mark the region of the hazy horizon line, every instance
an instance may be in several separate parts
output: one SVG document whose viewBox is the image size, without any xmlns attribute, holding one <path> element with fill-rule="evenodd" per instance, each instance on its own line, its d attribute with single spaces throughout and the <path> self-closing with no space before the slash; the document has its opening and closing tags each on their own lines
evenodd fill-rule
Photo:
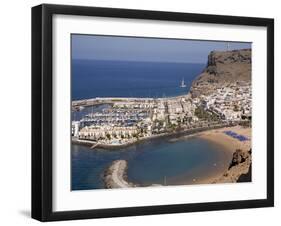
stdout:
<svg viewBox="0 0 281 226">
<path fill-rule="evenodd" d="M 70 60 L 80 60 L 97 61 L 109 61 L 126 62 L 134 62 L 138 63 L 136 62 L 151 63 L 170 63 L 187 64 L 206 64 L 207 62 L 208 61 L 204 62 L 194 62 L 178 61 L 162 61 L 152 60 L 148 61 L 142 60 L 128 60 L 130 59 L 126 60 L 112 59 L 98 59 L 82 58 L 73 58 Z"/>
</svg>

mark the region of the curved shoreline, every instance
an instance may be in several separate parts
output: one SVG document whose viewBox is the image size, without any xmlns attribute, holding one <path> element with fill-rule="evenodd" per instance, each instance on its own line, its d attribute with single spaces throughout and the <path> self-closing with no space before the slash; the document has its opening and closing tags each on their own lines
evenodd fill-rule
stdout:
<svg viewBox="0 0 281 226">
<path fill-rule="evenodd" d="M 228 129 L 234 131 L 239 134 L 245 135 L 248 139 L 247 141 L 239 141 L 225 134 L 224 132 L 227 128 L 216 129 L 202 132 L 195 135 L 196 136 L 209 141 L 217 145 L 224 147 L 224 149 L 232 154 L 232 158 L 228 168 L 223 171 L 223 172 L 215 174 L 211 176 L 206 177 L 196 181 L 195 184 L 213 184 L 224 183 L 247 182 L 251 182 L 251 169 L 252 159 L 251 148 L 251 128 L 244 128 L 241 126 L 234 126 Z M 245 159 L 242 162 L 237 162 L 237 154 L 239 158 Z M 186 139 L 190 136 L 188 136 L 178 139 Z M 234 161 L 237 164 L 233 164 Z"/>
<path fill-rule="evenodd" d="M 106 188 L 123 188 L 142 187 L 137 184 L 132 183 L 127 180 L 127 174 L 128 164 L 126 160 L 116 160 L 112 162 L 112 163 L 105 171 L 103 176 L 105 187 Z M 153 184 L 149 185 L 144 187 L 164 186 L 163 185 L 159 184 L 158 184 Z"/>
<path fill-rule="evenodd" d="M 231 127 L 236 126 L 233 124 L 224 124 L 220 125 L 217 125 L 209 127 L 202 127 L 189 129 L 167 133 L 157 134 L 147 137 L 142 137 L 138 139 L 130 141 L 125 143 L 113 144 L 105 144 L 90 140 L 86 140 L 76 139 L 72 137 L 72 143 L 77 144 L 92 146 L 105 149 L 111 149 L 122 148 L 130 146 L 143 141 L 148 140 L 163 138 L 164 137 L 173 139 L 178 139 L 179 136 L 188 136 L 192 135 L 196 136 L 203 132 L 208 131 L 210 131 L 218 129 Z"/>
<path fill-rule="evenodd" d="M 236 162 L 236 158 L 233 156 L 229 165 L 229 168 L 221 173 L 211 177 L 189 183 L 189 185 L 193 184 L 211 184 L 228 183 L 247 182 L 251 182 L 251 154 L 247 153 L 244 158 L 243 162 Z M 141 187 L 127 180 L 127 169 L 128 169 L 126 160 L 115 160 L 104 173 L 104 178 L 105 188 L 109 189 L 110 188 L 124 188 Z M 145 187 L 158 186 L 164 186 L 161 184 L 153 184 Z M 181 185 L 188 185 L 184 183 Z M 235 162 L 235 165 L 232 164 Z"/>
<path fill-rule="evenodd" d="M 251 142 L 245 143 L 239 141 L 229 137 L 223 133 L 224 129 L 216 129 L 218 130 L 207 131 L 194 135 L 202 138 L 226 147 L 227 151 L 231 151 L 232 155 L 231 161 L 228 163 L 227 168 L 220 173 L 197 180 L 191 183 L 185 183 L 188 184 L 211 184 L 224 183 L 247 182 L 251 182 L 251 151 L 247 149 Z M 104 180 L 106 188 L 123 188 L 138 187 L 140 186 L 127 181 L 127 173 L 128 165 L 127 161 L 123 160 L 115 160 L 107 169 L 104 174 Z M 232 127 L 233 130 L 244 130 L 241 132 L 247 132 L 250 128 L 245 129 L 236 127 Z M 190 136 L 186 136 L 178 139 L 185 139 Z M 184 181 L 181 185 L 185 185 Z M 156 186 L 163 186 L 162 184 Z M 237 151 L 238 148 L 241 151 Z M 151 186 L 155 186 L 157 185 L 149 185 Z"/>
</svg>

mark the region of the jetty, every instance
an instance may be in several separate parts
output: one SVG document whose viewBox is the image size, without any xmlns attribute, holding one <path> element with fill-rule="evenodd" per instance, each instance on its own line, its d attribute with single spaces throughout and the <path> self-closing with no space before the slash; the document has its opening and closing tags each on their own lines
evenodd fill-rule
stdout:
<svg viewBox="0 0 281 226">
<path fill-rule="evenodd" d="M 106 104 L 110 104 L 112 105 L 118 102 L 134 103 L 153 102 L 156 100 L 162 101 L 173 100 L 180 98 L 183 98 L 187 96 L 187 94 L 185 95 L 181 95 L 173 97 L 150 98 L 148 97 L 99 97 L 86 99 L 76 100 L 72 101 L 71 105 L 73 111 L 78 110 L 82 107 L 87 107 L 101 105 Z"/>
<path fill-rule="evenodd" d="M 135 185 L 127 181 L 127 173 L 126 175 L 127 167 L 127 161 L 125 160 L 116 160 L 110 165 L 106 171 L 105 170 L 104 177 L 105 187 L 108 188 L 126 188 L 135 187 Z"/>
<path fill-rule="evenodd" d="M 113 104 L 117 102 L 130 102 L 147 101 L 151 101 L 155 100 L 152 98 L 141 98 L 117 97 L 106 97 L 100 98 L 102 97 L 95 97 L 97 98 L 93 98 L 77 100 L 72 101 L 72 110 L 75 110 L 80 108 L 81 107 L 86 107 L 99 105 L 106 104 Z"/>
</svg>

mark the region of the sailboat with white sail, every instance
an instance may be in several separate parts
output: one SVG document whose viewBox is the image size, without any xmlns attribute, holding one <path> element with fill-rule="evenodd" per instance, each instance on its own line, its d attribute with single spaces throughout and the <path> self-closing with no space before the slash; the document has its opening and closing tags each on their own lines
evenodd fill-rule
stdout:
<svg viewBox="0 0 281 226">
<path fill-rule="evenodd" d="M 183 77 L 180 85 L 181 88 L 185 88 L 186 86 L 184 79 Z"/>
</svg>

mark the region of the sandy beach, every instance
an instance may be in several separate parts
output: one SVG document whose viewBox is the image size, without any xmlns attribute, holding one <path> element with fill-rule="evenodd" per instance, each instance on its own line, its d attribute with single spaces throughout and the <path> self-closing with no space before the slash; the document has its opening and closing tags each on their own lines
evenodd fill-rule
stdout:
<svg viewBox="0 0 281 226">
<path fill-rule="evenodd" d="M 175 142 L 179 140 L 185 139 L 189 139 L 193 137 L 199 137 L 207 140 L 215 144 L 223 147 L 223 150 L 229 152 L 232 156 L 237 149 L 241 149 L 243 153 L 247 153 L 251 148 L 251 128 L 247 127 L 237 126 L 232 127 L 226 127 L 217 129 L 209 130 L 173 139 L 171 139 L 171 142 Z M 231 183 L 236 182 L 240 175 L 248 172 L 249 167 L 251 163 L 251 158 L 244 163 L 234 167 L 229 171 L 229 165 L 231 164 L 231 160 L 225 167 L 222 171 L 213 173 L 203 178 L 197 179 L 199 178 L 194 178 L 192 184 L 201 184 L 224 183 Z M 242 135 L 249 140 L 241 141 L 226 134 L 225 133 L 226 131 L 230 131 L 234 132 L 239 135 Z M 191 184 L 189 180 L 187 184 Z"/>
<path fill-rule="evenodd" d="M 224 147 L 226 151 L 230 151 L 233 154 L 237 149 L 241 149 L 244 153 L 248 152 L 251 148 L 251 128 L 247 127 L 237 126 L 233 126 L 235 127 L 230 127 L 201 132 L 201 133 L 197 134 L 198 137 L 208 140 Z M 200 184 L 221 183 L 225 183 L 232 182 L 242 174 L 244 174 L 248 172 L 249 167 L 251 159 L 247 162 L 233 168 L 231 171 L 226 168 L 222 173 L 218 173 L 196 181 L 194 184 Z M 224 133 L 226 131 L 231 131 L 244 136 L 249 140 L 246 141 L 240 141 Z"/>
<path fill-rule="evenodd" d="M 241 153 L 247 153 L 251 148 L 251 128 L 247 128 L 239 126 L 233 126 L 235 127 L 230 127 L 211 130 L 202 132 L 195 134 L 189 135 L 175 139 L 171 142 L 181 139 L 188 139 L 195 136 L 202 138 L 224 147 L 223 150 L 227 152 L 232 156 L 236 151 L 237 149 L 241 149 Z M 195 178 L 192 184 L 200 184 L 223 183 L 232 183 L 237 181 L 241 174 L 246 174 L 249 170 L 251 162 L 251 156 L 243 163 L 235 166 L 230 169 L 229 168 L 233 159 L 231 156 L 230 162 L 223 167 L 223 169 L 207 176 L 201 179 Z M 127 162 L 124 160 L 117 160 L 119 161 L 114 161 L 108 169 L 105 174 L 105 183 L 107 188 L 123 188 L 134 187 L 133 184 L 126 181 L 125 177 L 127 169 Z M 227 131 L 231 131 L 237 134 L 245 136 L 248 140 L 244 141 L 240 141 L 224 133 Z M 190 184 L 190 181 L 185 183 Z"/>
<path fill-rule="evenodd" d="M 233 127 L 232 127 L 217 129 L 203 132 L 198 134 L 198 136 L 204 139 L 206 139 L 215 143 L 223 146 L 228 150 L 232 152 L 233 152 L 237 149 L 240 149 L 244 151 L 248 151 L 251 147 L 251 128 L 247 128 L 240 126 L 235 126 Z M 228 131 L 231 131 L 244 136 L 249 140 L 246 141 L 240 141 L 224 133 L 224 132 Z"/>
</svg>

